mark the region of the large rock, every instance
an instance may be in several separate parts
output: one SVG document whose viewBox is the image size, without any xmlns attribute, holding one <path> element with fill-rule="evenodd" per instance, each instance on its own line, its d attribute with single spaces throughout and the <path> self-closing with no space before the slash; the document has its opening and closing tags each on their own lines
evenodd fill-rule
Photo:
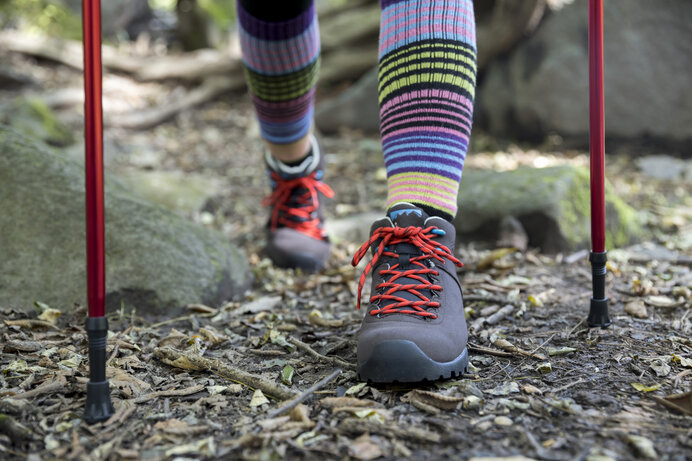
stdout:
<svg viewBox="0 0 692 461">
<path fill-rule="evenodd" d="M 590 183 L 588 170 L 579 167 L 561 166 L 540 169 L 534 168 L 525 168 L 504 172 L 473 170 L 465 171 L 461 183 L 459 197 L 459 212 L 455 220 L 458 233 L 465 239 L 497 240 L 502 221 L 510 217 L 518 219 L 529 238 L 529 246 L 538 247 L 547 252 L 569 251 L 590 247 Z M 622 247 L 642 234 L 641 226 L 635 211 L 612 192 L 608 184 L 606 190 L 606 239 L 608 248 Z"/>
<path fill-rule="evenodd" d="M 63 153 L 38 145 L 0 125 L 0 306 L 28 310 L 36 299 L 59 309 L 69 309 L 73 303 L 85 303 L 85 278 L 84 174 L 82 165 Z M 132 194 L 118 183 L 106 178 L 106 213 L 107 305 L 109 309 L 136 307 L 138 313 L 174 313 L 189 303 L 198 302 L 216 305 L 240 293 L 249 285 L 250 278 L 245 256 L 215 232 L 198 226 L 160 207 L 154 206 Z"/>
<path fill-rule="evenodd" d="M 57 146 L 66 146 L 75 142 L 71 131 L 43 101 L 37 98 L 18 97 L 5 105 L 0 106 L 0 124 L 7 124 L 13 130 L 33 139 L 37 139 L 49 144 Z"/>
<path fill-rule="evenodd" d="M 688 73 L 692 65 L 692 1 L 656 2 L 645 0 L 610 0 L 604 3 L 605 79 L 606 136 L 615 139 L 651 138 L 677 144 L 692 140 L 692 81 Z M 588 124 L 588 107 L 587 0 L 577 0 L 548 16 L 540 25 L 535 34 L 518 46 L 506 60 L 498 60 L 489 66 L 486 79 L 479 88 L 477 106 L 482 114 L 481 121 L 495 135 L 540 138 L 551 132 L 587 142 Z"/>
<path fill-rule="evenodd" d="M 319 104 L 316 109 L 315 122 L 320 131 L 327 133 L 335 133 L 342 127 L 361 130 L 367 133 L 379 133 L 378 76 L 378 70 L 376 66 L 354 84 L 335 98 L 327 100 Z"/>
<path fill-rule="evenodd" d="M 101 2 L 102 34 L 109 37 L 127 31 L 131 38 L 136 38 L 139 33 L 148 29 L 148 23 L 152 16 L 152 11 L 147 0 L 110 0 Z M 62 0 L 76 15 L 81 15 L 81 0 Z"/>
</svg>

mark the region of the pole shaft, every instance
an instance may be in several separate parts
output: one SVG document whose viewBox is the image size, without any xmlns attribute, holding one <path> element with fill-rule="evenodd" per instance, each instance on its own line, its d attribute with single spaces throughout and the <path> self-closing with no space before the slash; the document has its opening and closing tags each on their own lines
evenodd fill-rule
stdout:
<svg viewBox="0 0 692 461">
<path fill-rule="evenodd" d="M 604 67 L 603 52 L 603 0 L 589 0 L 589 96 L 590 124 L 590 160 L 592 247 L 593 251 L 600 253 L 605 252 L 605 191 L 604 112 L 604 94 L 603 71 Z"/>
<path fill-rule="evenodd" d="M 101 29 L 100 0 L 82 0 L 83 16 L 84 69 L 85 107 L 84 115 L 85 131 L 85 170 L 86 192 L 86 240 L 88 305 L 90 317 L 103 317 L 105 313 L 105 247 L 103 150 L 102 97 Z"/>
</svg>

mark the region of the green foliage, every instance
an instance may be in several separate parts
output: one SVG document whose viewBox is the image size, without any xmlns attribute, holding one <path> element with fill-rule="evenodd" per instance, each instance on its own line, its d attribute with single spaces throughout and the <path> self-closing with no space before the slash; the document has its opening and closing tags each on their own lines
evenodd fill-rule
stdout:
<svg viewBox="0 0 692 461">
<path fill-rule="evenodd" d="M 81 17 L 72 11 L 60 0 L 0 0 L 0 27 L 5 27 L 10 24 L 18 23 L 30 31 L 50 36 L 72 39 L 81 39 L 82 33 Z"/>
<path fill-rule="evenodd" d="M 148 3 L 151 9 L 156 10 L 174 11 L 176 4 L 176 0 L 148 0 Z"/>
<path fill-rule="evenodd" d="M 236 17 L 235 4 L 235 0 L 198 0 L 199 5 L 213 20 L 218 28 L 222 30 L 227 30 L 233 23 Z"/>
</svg>

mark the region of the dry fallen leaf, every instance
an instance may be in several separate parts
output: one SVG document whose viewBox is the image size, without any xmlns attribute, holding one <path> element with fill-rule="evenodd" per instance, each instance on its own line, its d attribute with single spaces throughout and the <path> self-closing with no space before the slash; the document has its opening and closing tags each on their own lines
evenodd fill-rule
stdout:
<svg viewBox="0 0 692 461">
<path fill-rule="evenodd" d="M 636 382 L 632 383 L 631 382 L 632 387 L 639 391 L 644 392 L 651 392 L 656 390 L 660 388 L 662 385 L 661 383 L 649 386 Z"/>
<path fill-rule="evenodd" d="M 263 393 L 260 389 L 256 389 L 254 393 L 251 400 L 250 405 L 250 407 L 257 407 L 266 404 L 270 403 Z"/>
<path fill-rule="evenodd" d="M 645 304 L 640 299 L 635 299 L 635 300 L 628 302 L 625 307 L 625 312 L 630 315 L 637 318 L 648 318 L 647 310 Z"/>
<path fill-rule="evenodd" d="M 319 401 L 320 405 L 328 408 L 349 407 L 372 407 L 380 405 L 374 401 L 366 399 L 358 399 L 360 398 L 341 396 L 343 397 L 328 397 L 323 399 Z"/>
<path fill-rule="evenodd" d="M 652 306 L 661 308 L 665 308 L 676 307 L 682 304 L 674 299 L 666 296 L 650 296 L 645 299 L 646 303 Z"/>
<path fill-rule="evenodd" d="M 215 347 L 227 341 L 228 341 L 228 337 L 225 336 L 219 333 L 211 326 L 204 327 L 199 330 L 200 334 L 204 339 L 208 343 L 213 347 Z"/>
<path fill-rule="evenodd" d="M 318 310 L 314 309 L 308 315 L 308 319 L 311 324 L 322 327 L 333 327 L 335 328 L 342 327 L 345 321 L 338 319 L 327 319 L 323 317 L 322 313 Z"/>
<path fill-rule="evenodd" d="M 349 446 L 348 450 L 350 455 L 356 459 L 365 460 L 371 460 L 383 456 L 383 453 L 377 444 L 372 441 L 368 433 L 364 433 L 356 439 Z"/>
<path fill-rule="evenodd" d="M 459 404 L 464 400 L 464 397 L 453 397 L 429 391 L 415 389 L 407 394 L 412 404 L 415 401 L 423 403 L 442 410 L 453 410 L 457 408 Z"/>
<path fill-rule="evenodd" d="M 692 391 L 688 391 L 688 392 L 680 394 L 674 394 L 666 396 L 662 398 L 654 396 L 652 396 L 653 399 L 670 409 L 681 412 L 687 414 L 692 415 Z"/>
<path fill-rule="evenodd" d="M 203 433 L 208 430 L 208 426 L 201 425 L 199 426 L 189 426 L 186 422 L 176 419 L 171 419 L 169 420 L 157 422 L 154 426 L 154 428 L 166 433 L 176 435 L 193 435 Z"/>
<path fill-rule="evenodd" d="M 56 325 L 58 320 L 62 313 L 59 310 L 51 308 L 47 308 L 37 317 L 40 319 L 46 321 L 53 325 Z"/>
<path fill-rule="evenodd" d="M 477 270 L 481 271 L 493 266 L 495 262 L 499 260 L 505 256 L 516 252 L 518 250 L 515 248 L 499 248 L 492 251 L 480 260 L 477 265 Z"/>
</svg>

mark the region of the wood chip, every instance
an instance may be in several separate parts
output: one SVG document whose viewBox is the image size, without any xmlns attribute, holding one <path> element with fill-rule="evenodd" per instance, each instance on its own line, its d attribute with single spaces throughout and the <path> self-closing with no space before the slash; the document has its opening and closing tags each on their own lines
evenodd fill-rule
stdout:
<svg viewBox="0 0 692 461">
<path fill-rule="evenodd" d="M 205 390 L 205 385 L 196 385 L 188 388 L 178 389 L 173 389 L 158 391 L 153 392 L 139 397 L 135 399 L 135 403 L 143 403 L 156 398 L 161 397 L 177 397 L 191 395 Z"/>
</svg>

